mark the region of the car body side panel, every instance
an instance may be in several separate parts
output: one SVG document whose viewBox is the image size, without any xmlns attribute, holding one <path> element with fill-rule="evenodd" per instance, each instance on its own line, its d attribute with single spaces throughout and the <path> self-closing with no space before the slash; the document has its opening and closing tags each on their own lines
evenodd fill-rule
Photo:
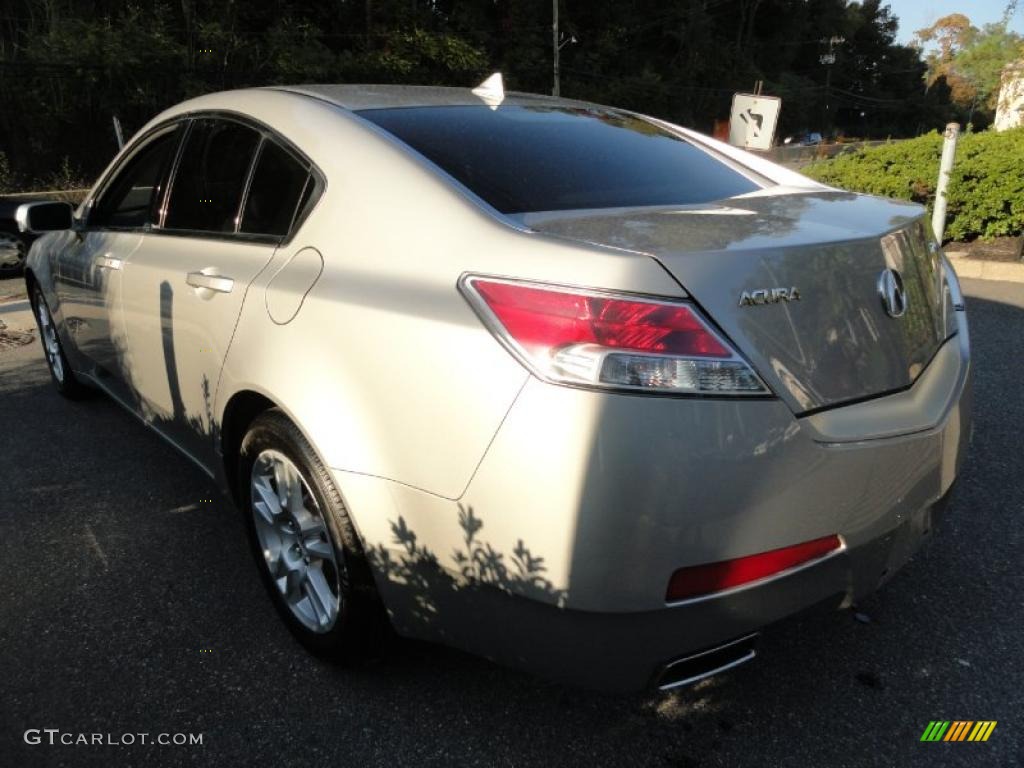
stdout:
<svg viewBox="0 0 1024 768">
<path fill-rule="evenodd" d="M 213 443 L 227 403 L 237 391 L 258 391 L 286 408 L 331 467 L 388 478 L 451 498 L 461 494 L 528 373 L 486 330 L 456 288 L 462 273 L 471 271 L 678 297 L 686 293 L 654 259 L 618 249 L 576 244 L 518 229 L 454 186 L 418 155 L 336 106 L 282 91 L 260 89 L 205 96 L 181 104 L 154 118 L 141 132 L 174 117 L 206 110 L 244 114 L 283 134 L 317 164 L 327 181 L 325 193 L 297 235 L 278 252 L 254 282 L 226 356 L 213 410 Z M 310 291 L 293 302 L 301 308 L 286 325 L 276 324 L 267 309 L 266 286 L 278 269 L 304 247 L 316 247 L 324 258 L 324 270 Z M 159 347 L 152 369 L 167 372 Z M 210 470 L 218 475 L 222 469 L 214 458 Z"/>
<path fill-rule="evenodd" d="M 126 399 L 133 404 L 140 416 L 209 469 L 216 465 L 214 401 L 220 373 L 250 281 L 270 262 L 275 250 L 273 245 L 148 232 L 134 256 L 123 266 L 124 297 L 122 303 L 128 335 L 119 348 L 118 373 L 126 388 Z M 194 272 L 225 277 L 234 283 L 226 293 L 188 284 L 189 274 Z"/>
<path fill-rule="evenodd" d="M 593 247 L 524 232 L 498 221 L 404 150 L 355 119 L 326 106 L 314 140 L 300 131 L 288 134 L 320 167 L 328 181 L 325 194 L 298 234 L 253 283 L 226 362 L 217 404 L 218 414 L 236 391 L 252 388 L 287 406 L 332 468 L 387 478 L 452 499 L 462 493 L 500 423 L 529 374 L 489 333 L 457 289 L 463 272 L 498 274 L 671 296 L 685 295 L 678 285 L 654 259 L 617 249 Z M 324 269 L 287 325 L 276 324 L 266 308 L 266 286 L 281 265 L 305 247 L 316 247 L 323 256 Z M 271 104 L 297 96 L 275 92 L 256 92 Z M 307 286 L 274 283 L 274 291 L 305 291 Z M 275 115 L 250 108 L 249 113 L 270 123 Z"/>
<path fill-rule="evenodd" d="M 133 257 L 142 240 L 141 232 L 101 231 L 85 231 L 68 239 L 61 250 L 56 265 L 54 283 L 62 310 L 61 322 L 81 357 L 82 370 L 112 387 L 117 394 L 124 394 L 116 375 L 118 364 L 118 350 L 123 347 L 126 337 L 122 309 L 123 285 L 123 264 Z"/>
<path fill-rule="evenodd" d="M 26 261 L 26 271 L 40 288 L 47 302 L 66 356 L 73 370 L 80 372 L 88 368 L 88 362 L 76 346 L 74 337 L 69 333 L 64 312 L 56 287 L 56 276 L 60 255 L 78 236 L 70 231 L 46 233 L 37 238 L 30 248 Z"/>
</svg>

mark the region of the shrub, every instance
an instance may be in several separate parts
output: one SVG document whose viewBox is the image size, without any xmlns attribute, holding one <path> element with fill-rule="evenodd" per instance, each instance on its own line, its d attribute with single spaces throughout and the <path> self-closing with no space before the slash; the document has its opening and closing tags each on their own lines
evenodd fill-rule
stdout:
<svg viewBox="0 0 1024 768">
<path fill-rule="evenodd" d="M 1024 234 L 1024 127 L 1000 133 L 990 132 L 961 134 L 948 191 L 946 239 L 958 240 Z M 916 201 L 933 207 L 943 138 L 935 132 L 917 138 L 863 149 L 858 152 L 814 163 L 803 170 L 805 174 L 824 183 L 850 190 Z"/>
<path fill-rule="evenodd" d="M 13 175 L 10 169 L 6 155 L 0 151 L 0 194 L 13 191 L 14 185 Z"/>
<path fill-rule="evenodd" d="M 81 189 L 88 186 L 88 183 L 79 169 L 72 164 L 66 155 L 62 160 L 60 167 L 43 177 L 36 180 L 34 186 L 41 191 Z"/>
</svg>

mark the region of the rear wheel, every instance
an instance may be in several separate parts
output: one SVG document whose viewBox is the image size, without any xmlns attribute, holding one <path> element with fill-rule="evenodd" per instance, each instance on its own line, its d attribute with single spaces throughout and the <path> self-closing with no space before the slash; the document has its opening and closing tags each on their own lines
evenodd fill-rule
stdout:
<svg viewBox="0 0 1024 768">
<path fill-rule="evenodd" d="M 379 604 L 360 544 L 344 504 L 332 478 L 300 431 L 276 408 L 259 415 L 243 440 L 240 454 L 238 488 L 254 554 L 265 583 L 279 613 L 299 640 L 313 652 L 349 660 L 366 649 L 381 628 Z"/>
<path fill-rule="evenodd" d="M 44 352 L 52 379 L 59 393 L 70 399 L 79 399 L 88 393 L 87 389 L 75 376 L 69 365 L 58 334 L 56 326 L 41 290 L 37 285 L 32 293 L 32 304 Z"/>
</svg>

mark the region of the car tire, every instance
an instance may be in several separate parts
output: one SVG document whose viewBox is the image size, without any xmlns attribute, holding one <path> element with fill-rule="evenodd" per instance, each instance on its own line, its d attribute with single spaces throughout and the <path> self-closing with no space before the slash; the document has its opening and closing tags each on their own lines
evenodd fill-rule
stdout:
<svg viewBox="0 0 1024 768">
<path fill-rule="evenodd" d="M 90 390 L 76 377 L 66 357 L 55 322 L 40 288 L 36 285 L 33 290 L 31 303 L 44 353 L 52 380 L 58 392 L 64 397 L 74 400 L 80 399 L 90 394 Z"/>
<path fill-rule="evenodd" d="M 5 260 L 0 261 L 0 279 L 10 278 L 22 274 L 27 256 L 28 246 L 22 238 L 15 234 L 0 230 L 0 251 L 8 251 L 12 248 L 17 255 L 15 263 Z"/>
<path fill-rule="evenodd" d="M 293 634 L 313 653 L 344 662 L 360 657 L 379 644 L 386 623 L 364 552 L 343 500 L 331 476 L 301 431 L 276 407 L 258 415 L 242 441 L 238 465 L 238 494 L 254 556 L 266 587 L 278 611 Z"/>
</svg>

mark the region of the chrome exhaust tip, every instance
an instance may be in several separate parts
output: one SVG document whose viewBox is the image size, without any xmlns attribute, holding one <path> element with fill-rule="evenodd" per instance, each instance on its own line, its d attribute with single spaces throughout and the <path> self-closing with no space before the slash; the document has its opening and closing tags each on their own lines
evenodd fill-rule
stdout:
<svg viewBox="0 0 1024 768">
<path fill-rule="evenodd" d="M 718 646 L 671 661 L 666 665 L 658 679 L 658 689 L 664 691 L 693 684 L 699 681 L 739 666 L 755 658 L 756 652 L 754 645 L 760 633 L 753 633 Z"/>
</svg>

